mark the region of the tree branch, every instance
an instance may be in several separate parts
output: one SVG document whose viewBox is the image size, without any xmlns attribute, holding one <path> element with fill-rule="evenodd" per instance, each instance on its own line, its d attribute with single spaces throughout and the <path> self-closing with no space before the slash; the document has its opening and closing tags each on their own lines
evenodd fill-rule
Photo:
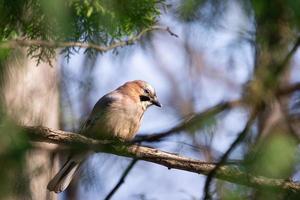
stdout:
<svg viewBox="0 0 300 200">
<path fill-rule="evenodd" d="M 67 145 L 72 148 L 73 147 L 82 150 L 92 149 L 96 152 L 105 152 L 117 155 L 129 157 L 154 163 L 164 166 L 170 169 L 177 169 L 205 175 L 209 174 L 216 166 L 216 164 L 188 158 L 145 146 L 122 144 L 110 141 L 102 141 L 91 139 L 79 134 L 56 130 L 44 127 L 23 127 L 21 128 L 32 141 L 47 142 L 62 145 Z M 286 190 L 297 193 L 300 192 L 300 184 L 280 179 L 274 179 L 252 175 L 244 172 L 237 166 L 231 165 L 222 165 L 216 172 L 216 177 L 223 180 L 256 188 Z"/>
<path fill-rule="evenodd" d="M 15 48 L 21 46 L 26 46 L 24 47 L 33 46 L 41 46 L 51 48 L 61 48 L 76 47 L 89 49 L 93 49 L 100 52 L 104 52 L 109 51 L 116 48 L 126 46 L 132 44 L 141 39 L 142 36 L 151 31 L 158 30 L 160 30 L 168 32 L 171 36 L 178 37 L 178 35 L 172 32 L 169 27 L 153 26 L 154 27 L 147 28 L 143 30 L 138 34 L 134 36 L 131 37 L 127 40 L 116 42 L 108 46 L 101 46 L 97 44 L 92 43 L 76 42 L 68 42 L 50 41 L 40 40 L 20 39 L 21 38 L 8 41 L 6 41 L 1 44 L 0 43 L 0 48 Z"/>
<path fill-rule="evenodd" d="M 187 117 L 178 125 L 173 128 L 163 132 L 154 134 L 144 134 L 136 136 L 135 140 L 133 141 L 138 142 L 154 142 L 159 141 L 164 138 L 169 136 L 172 134 L 188 129 L 197 129 L 200 127 L 195 127 L 196 125 L 199 126 L 203 125 L 203 121 L 204 122 L 211 117 L 213 117 L 218 114 L 226 110 L 236 107 L 240 106 L 243 102 L 240 100 L 235 100 L 227 102 L 218 104 L 215 106 L 204 111 L 199 113 L 193 114 Z"/>
</svg>

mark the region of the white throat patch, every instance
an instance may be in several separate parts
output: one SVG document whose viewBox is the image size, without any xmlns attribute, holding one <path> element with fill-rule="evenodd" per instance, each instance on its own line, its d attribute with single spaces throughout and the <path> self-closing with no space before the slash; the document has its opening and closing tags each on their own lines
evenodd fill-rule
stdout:
<svg viewBox="0 0 300 200">
<path fill-rule="evenodd" d="M 140 102 L 143 109 L 144 110 L 145 110 L 150 106 L 153 104 L 149 101 L 142 101 Z"/>
</svg>

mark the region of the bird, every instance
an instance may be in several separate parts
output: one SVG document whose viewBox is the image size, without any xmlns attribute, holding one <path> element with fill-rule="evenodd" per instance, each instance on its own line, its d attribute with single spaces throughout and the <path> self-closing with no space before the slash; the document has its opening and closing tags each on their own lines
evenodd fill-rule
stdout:
<svg viewBox="0 0 300 200">
<path fill-rule="evenodd" d="M 108 93 L 99 99 L 92 110 L 89 116 L 78 133 L 92 138 L 101 140 L 106 139 L 117 139 L 125 142 L 133 139 L 137 132 L 141 124 L 142 117 L 147 109 L 148 108 L 153 105 L 160 107 L 162 106 L 157 97 L 155 89 L 148 83 L 142 80 L 133 80 L 125 83 L 113 91 Z M 90 151 L 79 153 L 71 154 L 60 170 L 49 182 L 47 186 L 48 190 L 57 193 L 63 192 L 68 186 L 82 164 L 92 152 Z"/>
</svg>

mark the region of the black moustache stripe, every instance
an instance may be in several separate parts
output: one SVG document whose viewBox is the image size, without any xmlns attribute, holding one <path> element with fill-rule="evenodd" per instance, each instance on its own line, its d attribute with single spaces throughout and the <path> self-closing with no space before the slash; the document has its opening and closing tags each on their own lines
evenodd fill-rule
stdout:
<svg viewBox="0 0 300 200">
<path fill-rule="evenodd" d="M 140 97 L 140 101 L 150 101 L 150 98 L 146 96 L 142 95 Z"/>
</svg>

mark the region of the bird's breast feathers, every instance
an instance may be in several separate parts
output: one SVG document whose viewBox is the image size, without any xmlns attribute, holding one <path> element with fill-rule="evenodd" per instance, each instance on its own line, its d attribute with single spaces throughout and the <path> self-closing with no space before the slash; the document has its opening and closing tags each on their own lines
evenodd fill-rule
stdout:
<svg viewBox="0 0 300 200">
<path fill-rule="evenodd" d="M 108 138 L 112 136 L 125 140 L 130 140 L 134 137 L 140 126 L 141 119 L 143 115 L 144 110 L 140 104 L 136 103 L 133 99 L 126 97 L 126 95 L 117 92 L 113 92 L 106 95 L 99 100 L 93 110 L 89 119 L 90 123 L 89 128 L 87 128 L 88 134 L 93 137 L 100 138 Z"/>
</svg>

